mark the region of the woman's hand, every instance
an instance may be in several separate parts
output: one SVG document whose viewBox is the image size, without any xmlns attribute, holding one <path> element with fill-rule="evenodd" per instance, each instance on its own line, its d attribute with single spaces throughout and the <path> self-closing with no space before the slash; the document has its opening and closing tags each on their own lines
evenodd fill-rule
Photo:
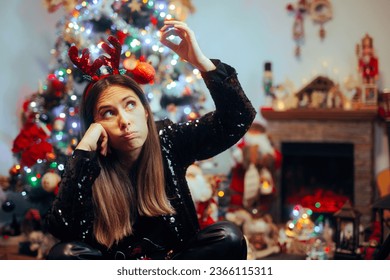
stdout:
<svg viewBox="0 0 390 280">
<path fill-rule="evenodd" d="M 101 124 L 97 123 L 92 123 L 85 133 L 83 137 L 77 146 L 76 149 L 84 150 L 89 151 L 93 151 L 100 150 L 100 153 L 104 156 L 108 155 L 107 154 L 108 148 L 108 136 L 105 130 Z"/>
<path fill-rule="evenodd" d="M 203 54 L 197 42 L 194 32 L 188 27 L 186 23 L 180 21 L 172 20 L 166 20 L 163 26 L 160 31 L 162 32 L 160 42 L 175 52 L 183 59 L 190 63 L 201 71 L 204 72 L 210 71 L 215 69 L 215 65 Z M 177 35 L 181 40 L 179 44 L 175 44 L 168 39 L 172 35 Z"/>
</svg>

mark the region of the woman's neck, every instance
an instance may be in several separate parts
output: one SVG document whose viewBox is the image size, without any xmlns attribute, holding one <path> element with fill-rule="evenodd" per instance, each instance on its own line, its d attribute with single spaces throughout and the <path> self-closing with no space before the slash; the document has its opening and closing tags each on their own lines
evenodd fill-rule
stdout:
<svg viewBox="0 0 390 280">
<path fill-rule="evenodd" d="M 141 151 L 141 149 L 136 149 L 138 150 L 134 150 L 128 153 L 121 152 L 117 152 L 117 157 L 120 164 L 123 168 L 129 172 L 132 170 L 136 163 L 140 155 Z"/>
</svg>

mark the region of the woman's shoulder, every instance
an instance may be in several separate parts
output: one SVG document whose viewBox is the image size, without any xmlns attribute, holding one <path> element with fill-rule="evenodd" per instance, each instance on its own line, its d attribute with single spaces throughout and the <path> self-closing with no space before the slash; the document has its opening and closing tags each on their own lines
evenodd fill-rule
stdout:
<svg viewBox="0 0 390 280">
<path fill-rule="evenodd" d="M 156 125 L 157 132 L 159 132 L 163 130 L 170 125 L 174 124 L 173 123 L 170 119 L 166 118 L 162 120 L 155 121 L 155 125 Z"/>
</svg>

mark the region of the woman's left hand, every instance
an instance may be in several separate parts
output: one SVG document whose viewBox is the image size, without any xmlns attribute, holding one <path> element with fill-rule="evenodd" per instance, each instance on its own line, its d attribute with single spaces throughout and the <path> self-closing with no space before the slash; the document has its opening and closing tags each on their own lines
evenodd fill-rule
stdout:
<svg viewBox="0 0 390 280">
<path fill-rule="evenodd" d="M 211 61 L 211 60 L 204 55 L 199 46 L 196 39 L 194 32 L 188 27 L 186 23 L 180 21 L 172 20 L 166 20 L 163 27 L 161 29 L 161 43 L 173 50 L 175 52 L 183 59 L 190 63 L 201 71 L 204 72 L 210 71 L 215 69 L 215 65 Z M 176 35 L 181 39 L 180 43 L 176 44 L 170 41 L 169 38 L 172 35 Z"/>
</svg>

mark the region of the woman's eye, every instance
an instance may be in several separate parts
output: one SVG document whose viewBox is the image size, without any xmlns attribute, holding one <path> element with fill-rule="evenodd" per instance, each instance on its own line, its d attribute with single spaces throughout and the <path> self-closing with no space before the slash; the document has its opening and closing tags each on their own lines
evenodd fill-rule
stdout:
<svg viewBox="0 0 390 280">
<path fill-rule="evenodd" d="M 109 117 L 113 116 L 113 112 L 109 110 L 107 111 L 106 111 L 102 114 L 103 118 L 109 118 Z"/>
<path fill-rule="evenodd" d="M 136 104 L 136 102 L 134 101 L 129 101 L 126 106 L 126 108 L 130 109 L 130 110 L 135 108 Z"/>
</svg>

